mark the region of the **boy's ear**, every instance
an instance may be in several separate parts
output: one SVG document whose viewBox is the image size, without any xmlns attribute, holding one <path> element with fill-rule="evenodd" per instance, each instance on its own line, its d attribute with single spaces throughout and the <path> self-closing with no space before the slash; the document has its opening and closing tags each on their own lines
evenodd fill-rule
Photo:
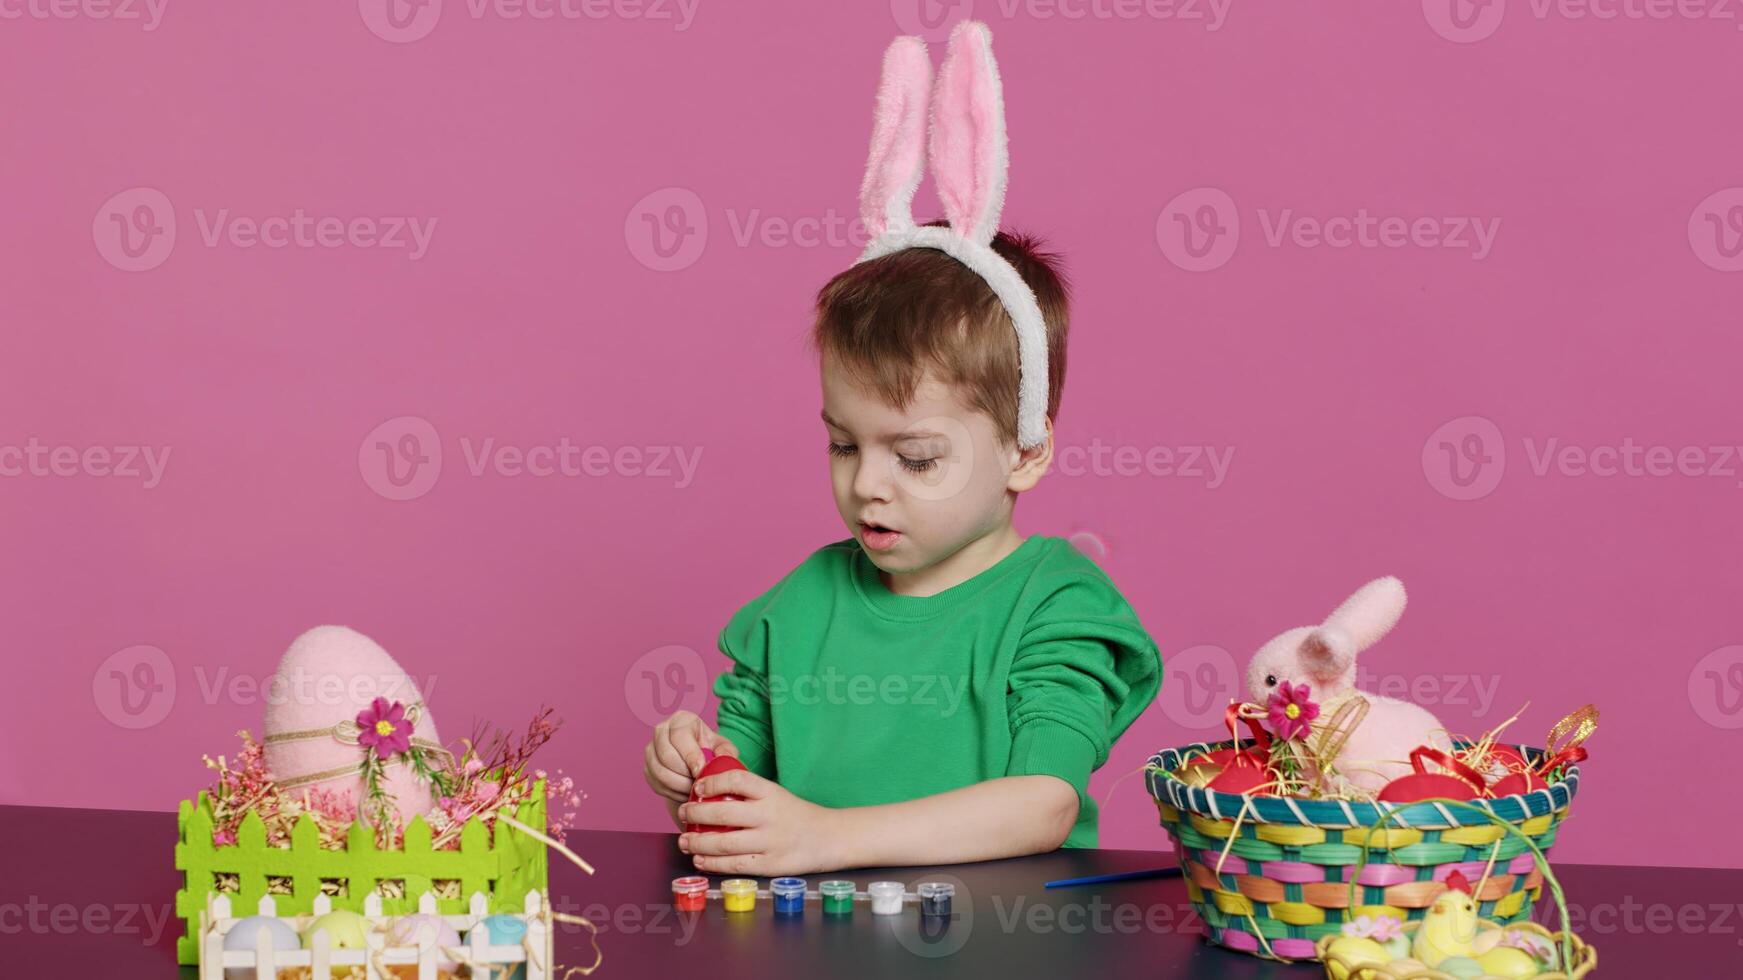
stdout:
<svg viewBox="0 0 1743 980">
<path fill-rule="evenodd" d="M 1054 447 L 1054 434 L 1052 419 L 1044 416 L 1045 439 L 1035 446 L 1026 449 L 1011 447 L 1016 456 L 1016 463 L 1007 484 L 1007 489 L 1019 493 L 1032 489 L 1048 471 L 1053 461 Z"/>
</svg>

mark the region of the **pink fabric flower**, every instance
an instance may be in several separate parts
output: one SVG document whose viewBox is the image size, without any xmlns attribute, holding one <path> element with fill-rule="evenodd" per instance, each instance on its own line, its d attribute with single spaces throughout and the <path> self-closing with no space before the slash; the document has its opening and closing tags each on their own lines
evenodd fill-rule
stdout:
<svg viewBox="0 0 1743 980">
<path fill-rule="evenodd" d="M 376 697 L 370 707 L 357 714 L 356 721 L 359 730 L 358 743 L 366 748 L 373 748 L 378 756 L 384 759 L 409 750 L 411 727 L 405 720 L 405 706 L 399 702 L 388 702 L 385 698 Z"/>
<path fill-rule="evenodd" d="M 1310 730 L 1311 722 L 1319 715 L 1319 705 L 1310 699 L 1310 688 L 1307 684 L 1292 685 L 1285 679 L 1268 699 L 1268 720 L 1273 732 L 1278 738 L 1287 741 L 1306 736 Z"/>
</svg>

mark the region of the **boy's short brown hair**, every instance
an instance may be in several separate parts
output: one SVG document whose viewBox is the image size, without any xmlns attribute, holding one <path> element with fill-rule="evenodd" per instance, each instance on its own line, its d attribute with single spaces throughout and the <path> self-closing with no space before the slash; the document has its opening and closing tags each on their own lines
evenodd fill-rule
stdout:
<svg viewBox="0 0 1743 980">
<path fill-rule="evenodd" d="M 957 389 L 967 404 L 993 419 L 1006 446 L 1015 446 L 1019 379 L 1018 341 L 1010 316 L 985 280 L 956 259 L 936 249 L 913 246 L 854 266 L 832 278 L 819 292 L 811 341 L 818 354 L 836 357 L 842 366 L 895 409 L 907 406 L 928 366 Z M 1070 291 L 1057 254 L 1043 250 L 1042 241 L 1030 235 L 1000 232 L 990 247 L 1010 263 L 1035 294 L 1046 325 L 1048 360 L 1047 418 L 1056 418 L 1064 380 Z"/>
</svg>

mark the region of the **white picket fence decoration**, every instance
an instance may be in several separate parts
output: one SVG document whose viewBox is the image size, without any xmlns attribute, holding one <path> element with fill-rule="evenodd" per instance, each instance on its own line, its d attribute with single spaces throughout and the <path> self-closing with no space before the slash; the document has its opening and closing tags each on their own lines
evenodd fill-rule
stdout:
<svg viewBox="0 0 1743 980">
<path fill-rule="evenodd" d="M 334 949 L 325 930 L 317 933 L 310 948 L 282 952 L 272 948 L 270 932 L 261 929 L 254 950 L 224 950 L 225 937 L 241 918 L 233 916 L 230 896 L 210 893 L 200 919 L 200 980 L 224 980 L 227 970 L 251 971 L 253 980 L 277 980 L 278 969 L 311 967 L 314 980 L 333 980 L 332 969 L 362 966 L 369 980 L 392 980 L 377 969 L 377 962 L 389 966 L 416 965 L 418 980 L 437 980 L 437 962 L 446 958 L 437 947 L 421 949 L 412 945 L 386 946 L 384 929 L 392 920 L 382 915 L 379 895 L 371 894 L 365 898 L 364 916 L 371 924 L 369 949 Z M 485 931 L 472 928 L 489 915 L 489 901 L 481 891 L 471 895 L 468 914 L 439 916 L 465 937 L 460 948 L 473 964 L 503 968 L 489 972 L 502 978 L 517 965 L 525 964 L 527 980 L 550 980 L 553 961 L 552 917 L 541 891 L 528 891 L 520 916 L 527 928 L 521 945 L 492 945 L 485 942 Z M 328 895 L 316 896 L 311 915 L 278 916 L 273 896 L 259 899 L 257 915 L 280 918 L 300 936 L 314 919 L 333 910 Z M 436 897 L 426 890 L 418 899 L 419 914 L 435 915 Z"/>
</svg>

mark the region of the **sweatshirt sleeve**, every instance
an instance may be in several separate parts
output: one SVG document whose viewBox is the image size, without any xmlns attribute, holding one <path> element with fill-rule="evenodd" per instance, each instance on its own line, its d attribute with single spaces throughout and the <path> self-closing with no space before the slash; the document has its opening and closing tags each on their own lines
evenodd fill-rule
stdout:
<svg viewBox="0 0 1743 980">
<path fill-rule="evenodd" d="M 720 651 L 733 661 L 732 668 L 716 677 L 712 689 L 719 701 L 716 729 L 738 748 L 740 761 L 751 771 L 769 780 L 777 780 L 768 677 L 769 667 L 769 624 L 764 611 L 793 577 L 789 574 L 765 592 L 739 609 L 722 630 L 717 640 Z"/>
<path fill-rule="evenodd" d="M 1009 675 L 1007 706 L 1012 746 L 1007 775 L 1054 775 L 1076 788 L 1081 806 L 1089 806 L 1088 783 L 1090 774 L 1105 763 L 1112 745 L 1155 698 L 1161 683 L 1161 662 L 1158 648 L 1124 598 L 1107 578 L 1085 575 L 1065 580 L 1035 609 L 1016 650 Z"/>
</svg>

